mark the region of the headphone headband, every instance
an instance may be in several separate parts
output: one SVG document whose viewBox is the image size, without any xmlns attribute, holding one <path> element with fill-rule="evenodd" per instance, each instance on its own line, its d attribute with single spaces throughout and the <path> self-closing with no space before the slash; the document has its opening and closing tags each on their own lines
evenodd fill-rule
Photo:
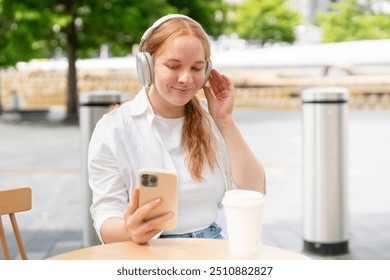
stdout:
<svg viewBox="0 0 390 280">
<path fill-rule="evenodd" d="M 153 25 L 148 28 L 143 35 L 141 39 L 141 41 L 146 39 L 153 31 L 155 29 L 165 22 L 175 18 L 182 18 L 190 20 L 194 22 L 200 26 L 200 24 L 191 18 L 185 15 L 179 14 L 169 14 L 167 15 L 162 17 L 155 21 Z"/>
<path fill-rule="evenodd" d="M 162 17 L 155 21 L 153 25 L 148 28 L 143 35 L 140 42 L 140 49 L 141 51 L 145 40 L 149 37 L 152 32 L 162 24 L 165 22 L 175 18 L 180 18 L 187 19 L 195 23 L 196 24 L 203 30 L 203 27 L 196 21 L 189 17 L 185 15 L 179 14 L 169 14 L 167 15 Z"/>
</svg>

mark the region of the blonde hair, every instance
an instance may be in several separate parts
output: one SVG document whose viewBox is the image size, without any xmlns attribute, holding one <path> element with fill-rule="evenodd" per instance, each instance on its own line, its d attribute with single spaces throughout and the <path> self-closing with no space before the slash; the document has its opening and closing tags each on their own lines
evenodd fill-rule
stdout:
<svg viewBox="0 0 390 280">
<path fill-rule="evenodd" d="M 188 170 L 193 178 L 197 180 L 202 180 L 202 171 L 205 163 L 207 163 L 213 172 L 215 164 L 215 138 L 211 128 L 208 114 L 203 108 L 198 98 L 195 96 L 185 105 L 184 116 L 184 122 L 182 130 L 182 144 L 187 154 L 185 162 Z M 164 48 L 167 43 L 180 36 L 191 35 L 200 39 L 205 51 L 205 60 L 210 59 L 211 54 L 208 36 L 199 24 L 190 19 L 180 18 L 172 18 L 159 26 L 150 34 L 140 46 L 140 50 L 149 52 L 154 62 L 155 59 Z"/>
</svg>

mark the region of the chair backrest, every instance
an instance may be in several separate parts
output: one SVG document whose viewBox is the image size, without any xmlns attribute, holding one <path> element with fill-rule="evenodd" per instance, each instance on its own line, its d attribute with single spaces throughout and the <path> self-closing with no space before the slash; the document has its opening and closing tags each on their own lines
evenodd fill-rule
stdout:
<svg viewBox="0 0 390 280">
<path fill-rule="evenodd" d="M 15 213 L 20 212 L 31 210 L 32 206 L 32 193 L 31 188 L 15 188 L 17 189 L 0 190 L 0 238 L 4 259 L 11 259 L 8 247 L 5 233 L 3 224 L 1 218 L 1 216 L 5 215 L 9 215 L 14 233 L 18 246 L 21 258 L 22 260 L 27 260 L 27 256 L 21 236 L 18 225 L 16 220 Z"/>
</svg>

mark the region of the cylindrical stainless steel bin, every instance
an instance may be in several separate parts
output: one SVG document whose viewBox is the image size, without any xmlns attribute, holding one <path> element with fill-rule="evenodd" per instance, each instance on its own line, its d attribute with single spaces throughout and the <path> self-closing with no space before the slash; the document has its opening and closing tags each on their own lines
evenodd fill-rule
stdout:
<svg viewBox="0 0 390 280">
<path fill-rule="evenodd" d="M 310 88 L 303 91 L 301 96 L 302 102 L 303 160 L 303 228 L 304 250 L 323 255 L 335 255 L 348 253 L 348 237 L 349 233 L 348 220 L 348 199 L 347 195 L 348 183 L 347 143 L 348 129 L 348 106 L 349 92 L 347 88 Z"/>
<path fill-rule="evenodd" d="M 82 168 L 81 166 L 82 175 L 83 197 L 82 196 L 83 204 L 83 244 L 85 247 L 100 244 L 100 242 L 95 231 L 90 213 L 90 208 L 92 201 L 92 192 L 89 186 L 88 177 L 88 170 L 87 166 L 88 156 L 88 148 L 91 137 L 96 124 L 103 115 L 107 113 L 112 105 L 119 104 L 127 100 L 128 96 L 126 93 L 118 91 L 102 90 L 97 91 L 93 91 L 80 94 L 79 100 L 80 108 L 80 121 L 81 143 L 81 152 L 82 156 L 81 158 Z"/>
</svg>

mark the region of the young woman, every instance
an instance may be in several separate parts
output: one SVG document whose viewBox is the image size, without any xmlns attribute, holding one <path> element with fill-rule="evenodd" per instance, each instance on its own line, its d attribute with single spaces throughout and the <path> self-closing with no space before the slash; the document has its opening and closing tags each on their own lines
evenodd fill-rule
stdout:
<svg viewBox="0 0 390 280">
<path fill-rule="evenodd" d="M 265 193 L 265 175 L 262 167 L 243 139 L 233 119 L 234 95 L 234 85 L 230 79 L 216 70 L 211 70 L 211 54 L 208 36 L 199 24 L 190 18 L 182 15 L 169 15 L 162 18 L 146 31 L 141 41 L 138 68 L 141 80 L 144 86 L 133 100 L 123 104 L 118 108 L 104 116 L 98 123 L 91 139 L 89 150 L 89 175 L 93 196 L 91 212 L 96 230 L 102 242 L 107 243 L 129 240 L 142 244 L 155 237 L 194 237 L 221 238 L 221 229 L 215 222 L 218 210 L 218 205 L 227 189 L 235 188 L 250 189 Z M 139 191 L 137 187 L 137 176 L 139 169 L 147 167 L 172 170 L 178 175 L 178 201 L 177 228 L 172 231 L 162 231 L 155 228 L 173 217 L 173 213 L 167 213 L 147 221 L 143 220 L 149 212 L 161 204 L 161 199 L 157 199 L 141 206 L 138 203 Z M 206 99 L 201 101 L 195 94 L 203 88 Z M 205 86 L 205 81 L 209 81 L 209 86 Z"/>
</svg>

